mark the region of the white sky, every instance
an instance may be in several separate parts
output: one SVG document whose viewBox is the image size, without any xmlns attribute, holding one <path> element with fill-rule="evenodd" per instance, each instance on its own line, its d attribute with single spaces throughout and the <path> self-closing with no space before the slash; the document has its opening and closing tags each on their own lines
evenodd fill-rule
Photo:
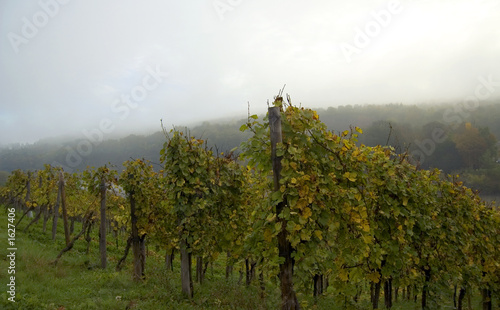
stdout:
<svg viewBox="0 0 500 310">
<path fill-rule="evenodd" d="M 83 131 L 97 130 L 102 119 L 113 125 L 103 136 L 110 137 L 117 133 L 137 133 L 160 129 L 160 118 L 167 127 L 232 116 L 246 116 L 248 100 L 253 113 L 265 113 L 266 104 L 284 84 L 293 101 L 311 107 L 323 107 L 353 104 L 402 102 L 409 104 L 458 100 L 474 93 L 480 75 L 500 82 L 500 1 L 430 0 L 383 1 L 373 0 L 318 0 L 314 1 L 212 0 L 172 1 L 148 0 L 0 0 L 0 145 L 16 142 L 34 142 L 41 138 L 65 135 L 84 137 Z M 122 95 L 131 95 L 135 91 L 146 98 L 130 107 L 120 100 Z M 364 47 L 355 43 L 356 29 L 371 33 Z M 342 43 L 358 48 L 359 54 L 352 54 L 349 61 L 342 51 Z M 162 71 L 158 84 L 148 70 Z M 396 2 L 394 12 L 387 15 L 378 13 L 391 7 Z M 373 14 L 384 17 L 381 26 Z M 143 88 L 145 78 L 149 89 Z"/>
</svg>

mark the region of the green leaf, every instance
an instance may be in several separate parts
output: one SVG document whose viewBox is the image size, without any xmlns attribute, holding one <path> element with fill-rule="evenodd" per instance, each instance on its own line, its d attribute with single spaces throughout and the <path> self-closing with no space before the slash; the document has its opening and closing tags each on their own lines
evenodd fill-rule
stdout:
<svg viewBox="0 0 500 310">
<path fill-rule="evenodd" d="M 403 197 L 403 206 L 407 206 L 409 200 L 408 197 Z"/>
<path fill-rule="evenodd" d="M 280 191 L 276 191 L 271 194 L 271 198 L 274 203 L 278 203 L 283 201 L 282 193 Z"/>
</svg>

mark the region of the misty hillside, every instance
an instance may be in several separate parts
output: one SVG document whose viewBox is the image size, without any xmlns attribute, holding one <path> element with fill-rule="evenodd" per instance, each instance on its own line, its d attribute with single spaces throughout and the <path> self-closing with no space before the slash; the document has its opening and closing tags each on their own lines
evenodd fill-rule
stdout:
<svg viewBox="0 0 500 310">
<path fill-rule="evenodd" d="M 132 158 L 144 158 L 154 162 L 159 162 L 159 153 L 166 139 L 165 133 L 159 131 L 149 135 L 131 135 L 117 139 L 110 139 L 100 142 L 85 138 L 62 143 L 55 139 L 45 139 L 34 144 L 20 145 L 13 145 L 0 149 L 0 171 L 11 171 L 16 169 L 29 170 L 42 169 L 44 164 L 50 164 L 63 166 L 68 171 L 84 170 L 87 166 L 100 166 L 110 163 L 120 168 L 123 162 Z M 228 122 L 219 124 L 206 122 L 193 128 L 179 127 L 180 130 L 189 131 L 191 135 L 207 141 L 207 146 L 222 152 L 227 152 L 249 137 L 249 133 L 241 133 L 239 129 L 244 120 L 240 122 Z"/>
<path fill-rule="evenodd" d="M 496 171 L 500 165 L 494 162 L 499 159 L 497 141 L 500 136 L 500 103 L 490 102 L 473 109 L 466 110 L 461 104 L 432 106 L 409 106 L 400 104 L 341 106 L 336 108 L 318 109 L 319 118 L 333 131 L 342 131 L 352 126 L 360 126 L 364 132 L 359 138 L 359 142 L 367 145 L 390 144 L 399 152 L 408 151 L 420 164 L 421 168 L 439 168 L 449 173 L 456 172 L 478 171 L 483 168 L 489 171 Z M 100 143 L 86 139 L 75 140 L 64 144 L 53 142 L 49 139 L 28 145 L 0 149 L 0 170 L 9 172 L 16 169 L 29 170 L 41 169 L 46 164 L 61 165 L 68 171 L 82 171 L 88 166 L 101 166 L 110 162 L 120 169 L 123 162 L 132 158 L 144 158 L 159 164 L 159 152 L 166 140 L 165 134 L 161 131 L 146 136 L 132 135 L 118 139 L 106 140 Z M 207 146 L 221 152 L 226 152 L 236 147 L 249 137 L 249 132 L 239 132 L 240 127 L 246 120 L 217 123 L 206 122 L 189 130 L 191 135 L 207 141 Z M 490 184 L 486 191 L 496 193 L 500 186 L 492 181 L 484 181 L 484 172 L 481 181 Z"/>
</svg>

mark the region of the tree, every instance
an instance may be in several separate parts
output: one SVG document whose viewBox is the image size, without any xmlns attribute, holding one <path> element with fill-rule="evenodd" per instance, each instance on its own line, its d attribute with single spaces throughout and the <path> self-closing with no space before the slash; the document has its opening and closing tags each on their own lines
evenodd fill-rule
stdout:
<svg viewBox="0 0 500 310">
<path fill-rule="evenodd" d="M 453 139 L 456 145 L 456 147 L 461 156 L 463 161 L 467 168 L 477 169 L 481 167 L 482 162 L 482 158 L 485 154 L 489 147 L 486 139 L 480 133 L 479 128 L 473 127 L 470 123 L 466 123 L 462 129 L 455 134 Z"/>
</svg>

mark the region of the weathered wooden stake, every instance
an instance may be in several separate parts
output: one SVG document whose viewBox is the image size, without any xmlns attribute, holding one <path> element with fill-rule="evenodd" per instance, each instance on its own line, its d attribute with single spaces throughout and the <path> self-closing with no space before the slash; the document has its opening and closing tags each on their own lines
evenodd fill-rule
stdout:
<svg viewBox="0 0 500 310">
<path fill-rule="evenodd" d="M 196 259 L 196 282 L 197 282 L 201 284 L 203 283 L 204 276 L 203 267 L 203 257 L 201 256 L 197 256 Z"/>
<path fill-rule="evenodd" d="M 30 202 L 31 198 L 31 171 L 28 171 L 27 175 L 28 177 L 26 185 L 27 190 L 25 198 L 25 202 L 24 206 L 26 209 L 26 203 Z M 32 212 L 30 209 L 32 208 L 28 208 L 29 211 L 27 213 L 28 218 L 32 218 L 33 216 Z"/>
<path fill-rule="evenodd" d="M 59 211 L 61 196 L 61 188 L 59 185 L 58 190 L 58 192 L 56 202 L 54 206 L 54 212 L 52 226 L 52 240 L 54 241 L 56 237 L 57 230 L 57 226 L 59 215 Z"/>
<path fill-rule="evenodd" d="M 66 245 L 68 246 L 70 242 L 70 235 L 68 221 L 67 209 L 65 191 L 65 185 L 63 172 L 60 173 L 59 185 L 61 196 L 61 203 L 63 216 L 64 226 L 65 237 Z"/>
<path fill-rule="evenodd" d="M 145 249 L 143 244 L 145 236 L 139 237 L 139 234 L 137 224 L 138 219 L 136 213 L 136 203 L 134 194 L 134 190 L 129 193 L 130 202 L 131 226 L 131 230 L 133 258 L 134 262 L 133 263 L 134 266 L 133 271 L 133 277 L 134 281 L 138 282 L 144 280 L 144 265 L 145 255 L 144 251 Z M 128 177 L 133 177 L 132 175 Z"/>
<path fill-rule="evenodd" d="M 183 295 L 189 298 L 193 298 L 193 294 L 194 292 L 193 288 L 192 273 L 192 259 L 191 254 L 188 250 L 187 245 L 187 241 L 182 237 L 180 244 L 181 269 L 181 286 Z"/>
<path fill-rule="evenodd" d="M 167 271 L 173 271 L 173 265 L 174 253 L 174 249 L 168 248 L 166 249 L 165 260 L 165 267 Z"/>
<path fill-rule="evenodd" d="M 99 243 L 100 249 L 101 269 L 105 269 L 107 265 L 106 239 L 106 184 L 104 176 L 101 177 L 100 192 L 101 199 L 100 212 L 100 217 L 101 219 L 100 226 Z"/>
<path fill-rule="evenodd" d="M 279 216 L 286 205 L 286 198 L 276 206 L 276 216 L 282 224 L 281 230 L 278 234 L 278 242 L 279 256 L 284 258 L 284 262 L 280 265 L 281 294 L 282 300 L 281 310 L 296 310 L 300 309 L 296 294 L 293 288 L 293 269 L 294 261 L 292 257 L 293 248 L 287 238 L 288 233 L 286 229 L 287 221 Z M 276 155 L 277 148 L 277 144 L 282 142 L 281 113 L 281 107 L 279 106 L 268 108 L 270 132 L 271 144 L 271 152 L 273 172 L 274 190 L 279 192 L 280 188 L 280 178 L 282 166 L 281 163 L 281 157 Z M 282 102 L 282 98 L 277 98 L 277 101 L 281 99 Z"/>
<path fill-rule="evenodd" d="M 226 271 L 225 276 L 226 280 L 229 279 L 232 274 L 233 270 L 233 265 L 231 259 L 231 253 L 228 251 L 226 254 Z"/>
</svg>

